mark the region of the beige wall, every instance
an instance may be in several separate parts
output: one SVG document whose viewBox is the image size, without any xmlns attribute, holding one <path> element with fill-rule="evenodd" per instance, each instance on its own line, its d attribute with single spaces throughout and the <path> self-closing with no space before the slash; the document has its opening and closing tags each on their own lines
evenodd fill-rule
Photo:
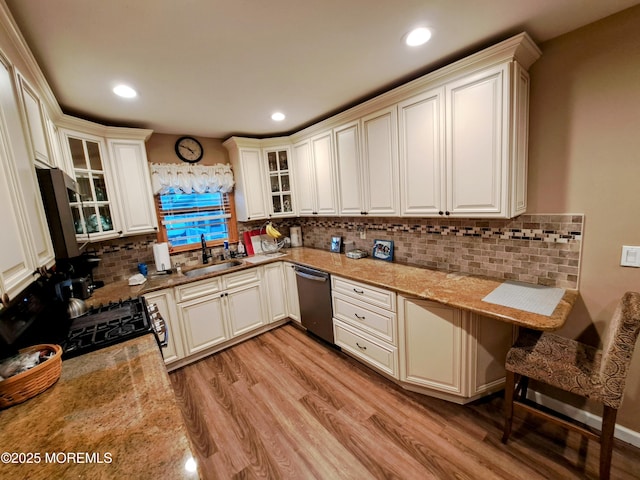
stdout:
<svg viewBox="0 0 640 480">
<path fill-rule="evenodd" d="M 153 133 L 146 143 L 148 161 L 154 163 L 182 163 L 175 153 L 175 144 L 177 140 L 182 135 L 176 135 Z M 222 144 L 222 140 L 202 137 L 195 137 L 203 145 L 203 157 L 199 163 L 205 165 L 213 165 L 219 163 L 229 163 L 229 158 L 227 150 Z"/>
<path fill-rule="evenodd" d="M 585 220 L 580 285 L 581 300 L 572 313 L 561 333 L 593 342 L 603 333 L 619 298 L 628 290 L 640 291 L 640 268 L 619 267 L 622 245 L 640 245 L 640 6 L 628 10 L 542 44 L 543 57 L 531 67 L 530 140 L 528 213 L 585 213 Z M 618 423 L 640 433 L 640 347 L 637 347 L 623 405 L 618 415 Z"/>
</svg>

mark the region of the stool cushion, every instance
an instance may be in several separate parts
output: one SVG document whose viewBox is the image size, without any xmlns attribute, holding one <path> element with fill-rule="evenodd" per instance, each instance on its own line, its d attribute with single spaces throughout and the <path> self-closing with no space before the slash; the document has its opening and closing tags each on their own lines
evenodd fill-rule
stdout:
<svg viewBox="0 0 640 480">
<path fill-rule="evenodd" d="M 521 332 L 517 341 L 509 351 L 506 358 L 506 369 L 521 375 L 588 398 L 603 401 L 602 388 L 599 374 L 602 356 L 602 352 L 595 348 L 570 339 L 553 334 L 529 331 Z"/>
</svg>

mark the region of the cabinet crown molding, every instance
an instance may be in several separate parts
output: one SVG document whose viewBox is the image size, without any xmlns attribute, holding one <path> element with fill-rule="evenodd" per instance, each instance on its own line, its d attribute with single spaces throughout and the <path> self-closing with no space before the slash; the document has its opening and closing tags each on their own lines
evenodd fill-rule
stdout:
<svg viewBox="0 0 640 480">
<path fill-rule="evenodd" d="M 139 140 L 146 141 L 152 134 L 154 130 L 147 129 L 124 127 L 107 126 L 72 116 L 64 114 L 58 119 L 57 124 L 60 128 L 77 131 L 96 136 L 108 139 L 113 138 L 121 140 Z"/>
</svg>

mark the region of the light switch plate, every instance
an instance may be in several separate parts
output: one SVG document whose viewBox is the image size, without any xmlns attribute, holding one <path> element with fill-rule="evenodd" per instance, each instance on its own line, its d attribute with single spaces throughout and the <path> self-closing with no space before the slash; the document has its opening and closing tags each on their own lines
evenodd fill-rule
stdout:
<svg viewBox="0 0 640 480">
<path fill-rule="evenodd" d="M 640 267 L 640 246 L 623 246 L 622 249 L 621 261 L 620 266 Z"/>
</svg>

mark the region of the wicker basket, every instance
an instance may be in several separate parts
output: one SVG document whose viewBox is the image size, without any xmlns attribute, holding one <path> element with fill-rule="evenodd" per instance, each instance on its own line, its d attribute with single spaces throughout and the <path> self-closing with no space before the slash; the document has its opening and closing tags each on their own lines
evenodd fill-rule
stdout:
<svg viewBox="0 0 640 480">
<path fill-rule="evenodd" d="M 32 353 L 38 351 L 49 351 L 56 354 L 44 362 L 26 371 L 6 379 L 0 382 L 0 408 L 5 408 L 25 401 L 41 393 L 54 384 L 59 378 L 61 374 L 62 364 L 62 349 L 59 345 L 47 344 L 36 345 L 20 350 L 20 353 Z"/>
</svg>

